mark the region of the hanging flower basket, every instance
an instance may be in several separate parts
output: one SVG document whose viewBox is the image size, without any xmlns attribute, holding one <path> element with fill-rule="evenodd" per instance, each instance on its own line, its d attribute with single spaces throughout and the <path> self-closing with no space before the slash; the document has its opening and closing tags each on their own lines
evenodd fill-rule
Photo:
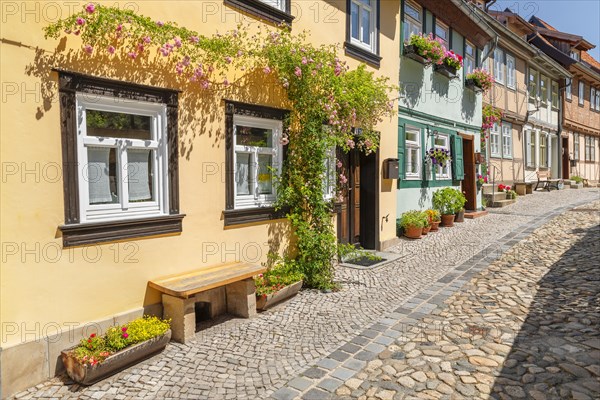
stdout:
<svg viewBox="0 0 600 400">
<path fill-rule="evenodd" d="M 448 162 L 452 160 L 449 150 L 440 148 L 432 148 L 427 151 L 426 156 L 426 160 L 433 165 L 438 165 L 443 168 Z"/>
<path fill-rule="evenodd" d="M 477 92 L 487 92 L 492 86 L 494 82 L 494 78 L 490 73 L 485 70 L 481 69 L 476 69 L 469 73 L 466 77 L 465 86 L 469 87 Z"/>
<path fill-rule="evenodd" d="M 482 88 L 480 83 L 474 79 L 466 79 L 465 82 L 465 86 L 473 90 L 478 93 L 481 92 L 483 92 L 483 88 Z"/>
</svg>

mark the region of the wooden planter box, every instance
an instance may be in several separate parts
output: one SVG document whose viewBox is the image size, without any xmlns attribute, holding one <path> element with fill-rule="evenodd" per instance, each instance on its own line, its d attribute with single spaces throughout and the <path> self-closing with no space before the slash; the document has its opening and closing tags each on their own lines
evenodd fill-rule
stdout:
<svg viewBox="0 0 600 400">
<path fill-rule="evenodd" d="M 477 82 L 473 79 L 466 79 L 465 82 L 465 86 L 475 91 L 476 92 L 483 92 L 483 88 L 477 84 Z"/>
<path fill-rule="evenodd" d="M 434 68 L 436 72 L 437 72 L 449 78 L 449 79 L 453 79 L 457 77 L 457 69 L 449 66 L 445 64 L 436 64 Z"/>
<path fill-rule="evenodd" d="M 163 350 L 171 338 L 171 330 L 168 330 L 165 334 L 131 346 L 109 356 L 102 362 L 94 366 L 88 364 L 82 365 L 71 353 L 77 346 L 68 349 L 61 352 L 62 361 L 70 378 L 76 382 L 83 385 L 90 385 L 104 378 L 114 374 L 126 368 Z"/>
<path fill-rule="evenodd" d="M 278 291 L 267 295 L 268 296 L 257 296 L 256 301 L 256 306 L 258 310 L 264 310 L 280 302 L 297 294 L 301 288 L 303 283 L 304 282 L 300 281 L 293 284 L 284 287 Z"/>
<path fill-rule="evenodd" d="M 405 45 L 404 48 L 404 56 L 405 56 L 414 60 L 424 65 L 428 65 L 429 64 L 425 58 L 418 54 L 416 47 L 413 45 Z"/>
</svg>

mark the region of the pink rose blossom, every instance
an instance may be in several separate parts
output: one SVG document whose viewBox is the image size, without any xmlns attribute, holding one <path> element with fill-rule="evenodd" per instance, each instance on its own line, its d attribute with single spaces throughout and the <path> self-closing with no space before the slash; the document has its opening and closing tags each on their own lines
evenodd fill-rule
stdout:
<svg viewBox="0 0 600 400">
<path fill-rule="evenodd" d="M 178 37 L 176 37 L 172 40 L 174 40 L 175 47 L 180 48 L 182 45 L 181 39 Z"/>
<path fill-rule="evenodd" d="M 150 44 L 151 42 L 151 38 L 149 36 L 145 36 L 143 39 L 143 42 L 146 44 Z"/>
<path fill-rule="evenodd" d="M 225 58 L 226 63 L 230 64 L 232 62 L 232 58 L 228 56 L 226 57 Z"/>
<path fill-rule="evenodd" d="M 208 89 L 210 85 L 211 84 L 207 81 L 206 80 L 202 81 L 201 85 L 203 89 Z"/>
<path fill-rule="evenodd" d="M 78 30 L 72 33 L 77 36 L 80 34 L 80 30 Z"/>
<path fill-rule="evenodd" d="M 79 16 L 76 20 L 77 25 L 82 26 L 86 23 L 86 20 L 80 17 Z"/>
<path fill-rule="evenodd" d="M 89 54 L 92 54 L 93 50 L 93 47 L 90 45 L 85 45 L 84 47 L 84 51 Z"/>
<path fill-rule="evenodd" d="M 230 86 L 229 85 L 229 83 L 227 79 L 226 78 L 223 82 L 223 85 L 226 87 Z"/>
<path fill-rule="evenodd" d="M 237 55 L 237 57 L 241 57 L 243 55 L 243 51 L 242 50 L 238 50 Z"/>
<path fill-rule="evenodd" d="M 107 50 L 109 54 L 114 54 L 115 52 L 115 47 L 111 45 L 112 46 L 108 46 Z"/>
<path fill-rule="evenodd" d="M 139 52 L 143 52 L 144 50 L 144 46 L 142 44 L 138 44 L 138 47 L 137 45 Z"/>
<path fill-rule="evenodd" d="M 283 136 L 280 140 L 280 143 L 284 146 L 288 144 L 289 142 L 289 138 L 288 140 L 287 136 Z"/>
<path fill-rule="evenodd" d="M 347 183 L 348 180 L 347 177 L 344 176 L 346 175 L 340 174 L 339 178 L 341 183 L 343 184 Z"/>
<path fill-rule="evenodd" d="M 266 74 L 270 74 L 271 70 L 269 66 L 266 66 L 263 70 L 264 73 Z"/>
<path fill-rule="evenodd" d="M 138 55 L 137 53 L 132 51 L 133 52 L 129 52 L 128 55 L 130 58 L 135 59 L 136 59 L 137 55 Z"/>
<path fill-rule="evenodd" d="M 122 337 L 126 339 L 126 337 L 127 339 L 129 335 L 128 334 L 128 333 L 124 333 L 123 332 Z"/>
<path fill-rule="evenodd" d="M 89 3 L 86 7 L 85 9 L 88 14 L 92 14 L 95 10 L 95 5 L 93 3 Z"/>
<path fill-rule="evenodd" d="M 295 67 L 295 69 L 294 74 L 299 78 L 301 78 L 302 74 L 302 71 L 299 66 Z"/>
<path fill-rule="evenodd" d="M 303 65 L 306 65 L 308 62 L 306 57 L 303 57 L 301 62 L 302 62 Z"/>
<path fill-rule="evenodd" d="M 125 325 L 123 328 L 122 326 L 122 331 L 125 332 L 127 331 L 127 327 Z"/>
<path fill-rule="evenodd" d="M 338 160 L 336 165 L 338 169 L 339 168 L 342 168 L 343 165 L 341 161 L 339 160 Z"/>
<path fill-rule="evenodd" d="M 346 143 L 347 143 L 347 145 L 350 149 L 354 149 L 355 147 L 355 143 L 352 139 L 348 139 Z"/>
<path fill-rule="evenodd" d="M 122 24 L 119 24 L 116 29 L 117 32 L 121 32 L 123 27 Z"/>
<path fill-rule="evenodd" d="M 164 26 L 164 22 L 160 21 L 156 21 L 156 24 L 160 27 Z"/>
</svg>

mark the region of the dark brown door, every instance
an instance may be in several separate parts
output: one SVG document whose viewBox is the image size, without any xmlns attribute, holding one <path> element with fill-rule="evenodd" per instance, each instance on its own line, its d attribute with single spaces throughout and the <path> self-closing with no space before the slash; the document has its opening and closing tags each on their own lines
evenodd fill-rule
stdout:
<svg viewBox="0 0 600 400">
<path fill-rule="evenodd" d="M 338 151 L 337 157 L 343 164 L 342 171 L 342 175 L 346 177 L 347 182 L 342 184 L 342 197 L 341 210 L 338 215 L 338 240 L 342 243 L 360 244 L 360 155 L 357 150 L 353 150 L 348 153 Z"/>
<path fill-rule="evenodd" d="M 570 170 L 569 147 L 569 142 L 568 138 L 562 138 L 562 178 L 567 180 L 570 176 Z"/>
<path fill-rule="evenodd" d="M 464 171 L 464 179 L 462 183 L 462 189 L 467 200 L 465 207 L 466 210 L 476 210 L 476 203 L 477 191 L 476 186 L 476 166 L 474 156 L 474 141 L 472 136 L 463 136 L 463 149 Z"/>
</svg>

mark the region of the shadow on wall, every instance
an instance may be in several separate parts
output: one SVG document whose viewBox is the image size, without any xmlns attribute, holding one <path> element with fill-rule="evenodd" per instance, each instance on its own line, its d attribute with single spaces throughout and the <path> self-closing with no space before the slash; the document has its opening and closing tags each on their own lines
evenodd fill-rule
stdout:
<svg viewBox="0 0 600 400">
<path fill-rule="evenodd" d="M 474 123 L 474 119 L 476 112 L 476 104 L 477 106 L 476 98 L 477 94 L 472 90 L 465 88 L 461 97 L 461 114 L 463 119 L 465 123 L 470 124 Z"/>
<path fill-rule="evenodd" d="M 492 393 L 504 397 L 515 397 L 516 393 L 524 391 L 529 399 L 541 397 L 552 399 L 579 398 L 600 398 L 600 387 L 597 378 L 600 355 L 600 305 L 600 226 L 595 226 L 587 231 L 574 227 L 573 232 L 580 235 L 579 241 L 556 262 L 542 279 L 525 321 L 518 334 L 501 372 L 495 383 Z"/>
<path fill-rule="evenodd" d="M 424 76 L 424 72 L 425 68 L 420 64 L 415 61 L 405 57 L 401 60 L 400 79 L 400 100 L 406 108 L 413 109 L 419 104 L 423 88 Z"/>
<path fill-rule="evenodd" d="M 169 60 L 150 50 L 141 54 L 134 60 L 125 55 L 110 55 L 104 52 L 100 52 L 89 55 L 81 50 L 67 49 L 67 38 L 63 37 L 53 53 L 36 47 L 34 59 L 25 69 L 26 74 L 40 79 L 43 104 L 36 111 L 36 119 L 41 119 L 54 107 L 58 107 L 58 79 L 54 68 L 100 77 L 170 89 L 180 90 L 179 124 L 180 144 L 180 156 L 189 160 L 196 138 L 205 135 L 212 139 L 212 147 L 221 147 L 224 142 L 224 109 L 223 98 L 242 102 L 281 107 L 281 102 L 287 98 L 283 89 L 273 76 L 266 76 L 260 71 L 241 72 L 229 79 L 231 84 L 226 86 L 222 83 L 214 84 L 207 89 L 202 89 L 198 83 L 190 82 L 186 77 L 177 75 L 174 65 Z"/>
</svg>

